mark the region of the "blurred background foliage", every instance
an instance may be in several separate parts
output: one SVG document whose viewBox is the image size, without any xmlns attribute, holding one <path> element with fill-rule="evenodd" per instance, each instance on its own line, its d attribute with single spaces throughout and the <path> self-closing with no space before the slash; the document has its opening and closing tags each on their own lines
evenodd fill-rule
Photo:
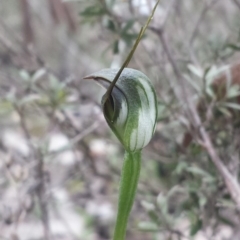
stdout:
<svg viewBox="0 0 240 240">
<path fill-rule="evenodd" d="M 81 80 L 85 75 L 104 68 L 120 66 L 129 52 L 141 26 L 149 15 L 156 1 L 150 0 L 17 0 L 0 1 L 0 180 L 0 240 L 25 240 L 49 239 L 64 240 L 108 240 L 112 234 L 116 213 L 118 186 L 122 161 L 123 149 L 106 125 L 101 112 L 100 99 L 104 91 L 90 82 Z M 240 174 L 239 157 L 239 147 L 240 101 L 239 97 L 240 71 L 239 59 L 240 43 L 240 2 L 236 0 L 161 0 L 149 29 L 142 40 L 129 66 L 145 73 L 152 81 L 158 95 L 159 115 L 155 136 L 143 153 L 143 165 L 135 203 L 131 215 L 126 239 L 137 240 L 240 240 L 240 212 L 223 179 L 206 150 L 205 146 L 185 111 L 187 105 L 182 94 L 175 66 L 183 75 L 189 98 L 196 108 L 213 144 L 214 149 L 233 178 L 238 179 Z"/>
</svg>

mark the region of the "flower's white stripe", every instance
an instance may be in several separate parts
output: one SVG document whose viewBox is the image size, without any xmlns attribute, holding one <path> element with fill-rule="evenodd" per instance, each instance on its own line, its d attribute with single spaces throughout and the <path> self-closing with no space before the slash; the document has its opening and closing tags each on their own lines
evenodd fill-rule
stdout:
<svg viewBox="0 0 240 240">
<path fill-rule="evenodd" d="M 138 93 L 141 103 L 139 104 L 138 115 L 138 123 L 137 130 L 138 128 L 137 143 L 136 148 L 139 149 L 141 149 L 142 148 L 144 144 L 146 128 L 148 128 L 147 124 L 148 120 L 148 115 L 147 117 L 148 111 L 148 107 L 149 109 L 148 103 L 148 99 L 147 101 L 146 95 L 143 89 L 139 86 L 135 87 L 137 88 Z M 151 123 L 150 125 L 152 125 Z"/>
<path fill-rule="evenodd" d="M 151 106 L 155 106 L 155 101 L 151 87 L 148 86 L 149 84 L 144 83 L 144 87 L 145 93 L 141 87 L 137 87 L 138 93 L 140 97 L 141 101 L 141 109 L 139 109 L 139 129 L 144 132 L 140 135 L 142 136 L 144 140 L 142 144 L 142 148 L 143 147 L 149 142 L 152 137 L 154 127 L 156 119 L 156 108 L 155 108 Z M 142 85 L 144 81 L 141 81 Z M 148 99 L 145 98 L 147 97 Z"/>
<path fill-rule="evenodd" d="M 137 148 L 140 149 L 144 147 L 144 145 L 146 133 L 147 128 L 148 128 L 146 124 L 145 115 L 144 109 L 140 108 L 139 110 L 139 114 L 138 129 L 138 141 Z"/>
<path fill-rule="evenodd" d="M 152 92 L 152 88 L 146 87 L 147 84 L 144 85 L 145 89 L 143 90 L 140 86 L 137 86 L 137 90 L 141 101 L 141 105 L 139 105 L 138 114 L 138 126 L 136 126 L 136 130 L 134 130 L 130 137 L 130 149 L 133 151 L 137 149 L 140 149 L 147 145 L 150 140 L 151 140 L 155 123 L 155 120 L 153 122 L 153 116 L 156 120 L 156 109 L 152 109 L 151 105 L 149 104 L 155 104 L 154 97 Z M 145 90 L 149 92 L 144 92 L 144 90 Z"/>
<path fill-rule="evenodd" d="M 127 102 L 125 98 L 122 98 L 121 107 L 120 111 L 119 109 L 119 114 L 117 119 L 116 121 L 116 125 L 121 126 L 123 126 L 126 122 L 126 121 L 128 114 L 128 109 Z"/>
<path fill-rule="evenodd" d="M 156 124 L 155 123 L 156 119 L 156 108 L 154 107 L 155 105 L 155 99 L 152 87 L 150 85 L 147 80 L 142 78 L 138 78 L 139 82 L 141 83 L 144 88 L 147 95 L 148 100 L 149 104 L 148 108 L 149 112 L 149 116 L 151 119 L 152 123 Z"/>
<path fill-rule="evenodd" d="M 146 112 L 144 108 L 140 116 L 141 118 L 139 124 L 139 128 L 142 132 L 141 137 L 143 137 L 143 140 L 142 147 L 146 146 L 152 137 L 153 131 L 153 126 L 154 128 L 152 121 L 149 116 L 149 110 L 147 111 Z"/>
<path fill-rule="evenodd" d="M 133 151 L 136 149 L 137 134 L 137 128 L 135 128 L 132 132 L 130 136 L 130 150 Z"/>
</svg>

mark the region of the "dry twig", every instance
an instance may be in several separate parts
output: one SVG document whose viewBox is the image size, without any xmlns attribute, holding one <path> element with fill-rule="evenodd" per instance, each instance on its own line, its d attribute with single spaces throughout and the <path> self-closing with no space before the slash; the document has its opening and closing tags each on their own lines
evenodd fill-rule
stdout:
<svg viewBox="0 0 240 240">
<path fill-rule="evenodd" d="M 193 45 L 193 43 L 198 33 L 199 29 L 199 28 L 207 13 L 211 8 L 214 4 L 218 2 L 218 0 L 212 0 L 211 2 L 206 4 L 202 10 L 198 19 L 195 26 L 194 25 L 193 31 L 190 38 L 189 43 L 191 45 Z"/>
<path fill-rule="evenodd" d="M 17 106 L 15 106 L 15 108 L 20 118 L 20 124 L 23 132 L 28 142 L 28 144 L 31 150 L 31 155 L 29 156 L 33 159 L 32 160 L 36 161 L 34 172 L 35 176 L 34 176 L 37 181 L 36 189 L 36 194 L 38 198 L 39 203 L 41 212 L 41 217 L 42 223 L 44 230 L 44 239 L 47 240 L 51 240 L 50 233 L 49 220 L 49 216 L 47 204 L 47 196 L 46 192 L 45 179 L 44 162 L 43 157 L 39 149 L 38 148 L 37 150 L 32 141 L 32 139 L 27 127 L 25 120 L 23 109 L 21 109 Z"/>
<path fill-rule="evenodd" d="M 240 11 L 240 2 L 239 4 L 238 0 L 233 0 L 233 1 Z"/>
</svg>

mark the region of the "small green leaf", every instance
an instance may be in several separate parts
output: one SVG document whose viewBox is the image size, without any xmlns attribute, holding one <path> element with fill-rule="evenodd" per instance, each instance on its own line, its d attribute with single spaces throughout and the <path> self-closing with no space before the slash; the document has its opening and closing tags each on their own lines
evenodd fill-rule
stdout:
<svg viewBox="0 0 240 240">
<path fill-rule="evenodd" d="M 204 195 L 201 195 L 199 201 L 199 203 L 200 207 L 204 207 L 206 204 L 208 200 L 207 199 Z"/>
<path fill-rule="evenodd" d="M 240 51 L 240 46 L 239 46 L 235 44 L 230 43 L 226 45 L 225 48 L 229 48 L 235 51 Z"/>
<path fill-rule="evenodd" d="M 110 18 L 108 21 L 107 27 L 110 31 L 115 32 L 116 32 L 116 28 L 114 23 Z"/>
<path fill-rule="evenodd" d="M 231 99 L 229 98 L 234 98 L 240 95 L 240 91 L 239 91 L 240 89 L 238 85 L 233 85 L 229 87 L 227 92 L 226 94 L 226 98 Z"/>
<path fill-rule="evenodd" d="M 121 32 L 121 34 L 125 34 L 131 29 L 134 24 L 135 21 L 131 19 L 132 20 L 129 20 L 123 28 Z"/>
<path fill-rule="evenodd" d="M 47 72 L 45 68 L 40 68 L 42 69 L 37 70 L 32 77 L 32 81 L 35 82 L 45 75 L 46 73 Z"/>
<path fill-rule="evenodd" d="M 168 215 L 168 200 L 166 196 L 161 193 L 160 193 L 157 198 L 157 203 L 159 207 L 161 210 L 161 211 L 165 216 Z"/>
<path fill-rule="evenodd" d="M 221 67 L 217 67 L 213 65 L 209 69 L 206 73 L 205 77 L 206 81 L 206 86 L 209 87 L 213 83 L 217 76 L 218 76 L 224 72 L 230 70 L 229 65 L 225 65 Z"/>
<path fill-rule="evenodd" d="M 145 210 L 150 211 L 156 210 L 155 209 L 154 203 L 153 205 L 152 203 L 145 201 L 141 201 L 141 204 Z"/>
<path fill-rule="evenodd" d="M 179 162 L 175 170 L 175 172 L 177 175 L 181 175 L 185 170 L 187 167 L 188 166 L 186 162 Z"/>
<path fill-rule="evenodd" d="M 193 223 L 192 222 L 190 233 L 191 236 L 194 236 L 202 227 L 202 220 L 198 219 Z"/>
<path fill-rule="evenodd" d="M 49 75 L 50 87 L 50 89 L 55 90 L 53 89 L 58 89 L 61 83 L 59 81 L 54 75 Z"/>
<path fill-rule="evenodd" d="M 28 95 L 23 98 L 19 101 L 19 105 L 24 105 L 33 103 L 39 101 L 41 97 L 39 95 L 35 94 L 31 94 L 29 95 Z"/>
<path fill-rule="evenodd" d="M 29 81 L 30 80 L 30 76 L 28 72 L 25 70 L 20 70 L 19 73 L 20 77 L 25 81 Z"/>
<path fill-rule="evenodd" d="M 200 78 L 203 78 L 204 74 L 203 70 L 198 67 L 191 64 L 188 64 L 187 66 L 190 71 L 191 72 L 195 75 Z"/>
<path fill-rule="evenodd" d="M 224 107 L 218 107 L 218 110 L 223 114 L 228 117 L 231 117 L 232 116 L 231 112 Z"/>
<path fill-rule="evenodd" d="M 207 86 L 206 89 L 206 94 L 212 98 L 212 99 L 216 99 L 216 96 L 211 86 Z"/>
<path fill-rule="evenodd" d="M 185 170 L 197 176 L 200 176 L 208 178 L 212 180 L 213 181 L 214 179 L 210 174 L 202 169 L 199 168 L 195 166 L 191 166 L 189 167 Z"/>
<path fill-rule="evenodd" d="M 222 104 L 225 105 L 223 106 L 237 110 L 240 110 L 240 104 L 234 103 L 230 103 L 226 102 Z"/>
<path fill-rule="evenodd" d="M 106 10 L 100 5 L 92 5 L 94 6 L 90 6 L 83 10 L 80 14 L 81 16 L 86 17 L 95 17 L 104 15 L 106 12 Z"/>
<path fill-rule="evenodd" d="M 0 102 L 0 115 L 9 113 L 10 112 L 14 109 L 12 102 L 5 100 L 1 101 Z"/>
<path fill-rule="evenodd" d="M 143 221 L 138 224 L 138 228 L 143 231 L 150 231 L 154 232 L 159 230 L 159 229 L 156 223 L 152 222 Z"/>
</svg>

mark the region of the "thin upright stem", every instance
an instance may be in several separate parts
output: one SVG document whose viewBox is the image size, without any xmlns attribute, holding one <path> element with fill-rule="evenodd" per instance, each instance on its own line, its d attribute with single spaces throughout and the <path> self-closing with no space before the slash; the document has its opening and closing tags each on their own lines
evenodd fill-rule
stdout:
<svg viewBox="0 0 240 240">
<path fill-rule="evenodd" d="M 103 106 L 111 94 L 112 91 L 123 70 L 127 67 L 129 63 L 132 58 L 135 51 L 145 32 L 151 21 L 154 15 L 156 9 L 160 1 L 161 0 L 158 0 L 155 5 L 151 13 L 151 14 L 148 18 L 146 23 L 143 27 L 142 26 L 134 45 L 131 50 L 123 64 L 117 73 L 103 97 L 102 102 L 102 104 Z"/>
<path fill-rule="evenodd" d="M 121 179 L 120 185 L 120 189 L 118 207 L 117 221 L 116 222 L 113 240 L 123 240 L 125 239 L 126 231 L 127 224 L 129 216 L 134 200 L 138 182 L 140 170 L 141 168 L 141 151 L 133 152 L 128 152 L 126 151 L 125 153 Z"/>
</svg>

